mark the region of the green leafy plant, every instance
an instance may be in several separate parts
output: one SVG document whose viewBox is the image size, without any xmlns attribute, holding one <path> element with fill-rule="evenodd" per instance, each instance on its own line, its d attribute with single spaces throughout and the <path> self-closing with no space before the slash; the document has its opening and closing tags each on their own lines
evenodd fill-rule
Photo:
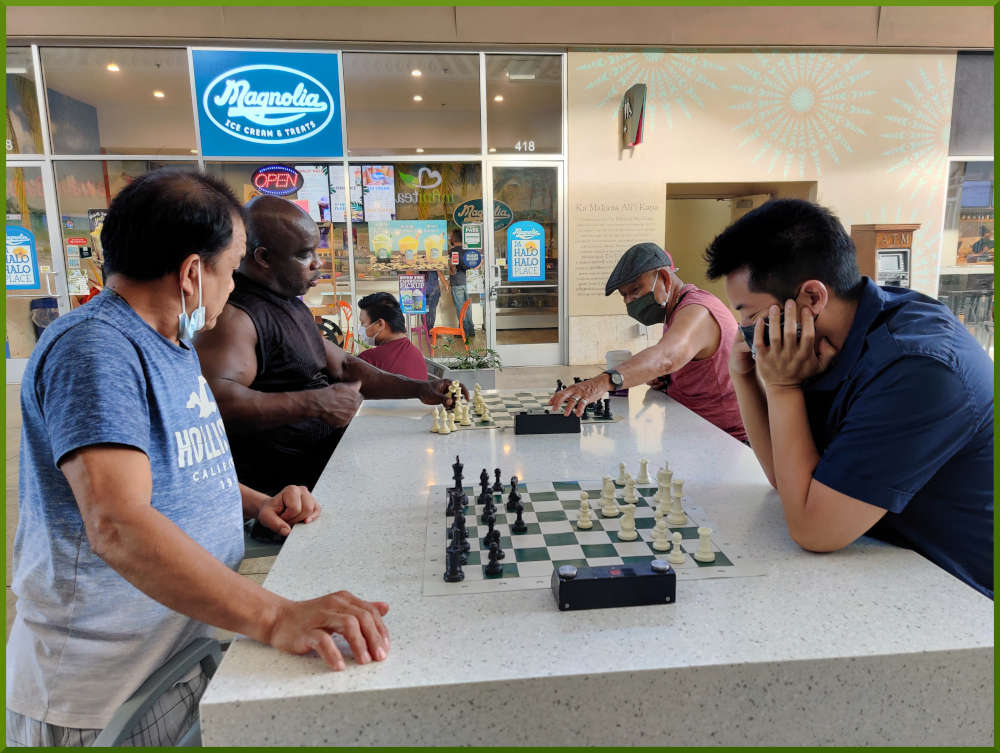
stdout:
<svg viewBox="0 0 1000 753">
<path fill-rule="evenodd" d="M 449 369 L 457 370 L 495 369 L 502 372 L 502 363 L 500 355 L 494 349 L 482 349 L 478 350 L 472 349 L 468 351 L 450 348 L 446 354 L 451 360 L 446 364 Z"/>
</svg>

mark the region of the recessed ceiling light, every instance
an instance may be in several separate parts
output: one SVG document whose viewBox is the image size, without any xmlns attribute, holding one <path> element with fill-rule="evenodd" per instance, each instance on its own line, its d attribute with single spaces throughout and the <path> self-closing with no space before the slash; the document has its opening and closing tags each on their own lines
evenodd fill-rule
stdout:
<svg viewBox="0 0 1000 753">
<path fill-rule="evenodd" d="M 425 149 L 417 147 L 415 151 L 418 153 L 423 153 Z"/>
<path fill-rule="evenodd" d="M 422 71 L 418 69 L 415 69 L 411 70 L 411 76 L 415 77 L 419 77 L 422 75 Z"/>
<path fill-rule="evenodd" d="M 413 101 L 417 102 L 421 102 L 424 98 L 420 95 L 418 94 L 413 96 Z"/>
<path fill-rule="evenodd" d="M 189 150 L 191 154 L 198 154 L 198 150 L 193 148 Z"/>
<path fill-rule="evenodd" d="M 494 100 L 496 102 L 500 102 L 504 101 L 504 99 L 503 95 L 499 94 L 495 95 Z"/>
<path fill-rule="evenodd" d="M 155 90 L 152 95 L 157 98 L 162 98 L 166 97 L 164 92 L 159 90 Z"/>
<path fill-rule="evenodd" d="M 115 72 L 119 72 L 120 68 L 117 64 L 112 62 L 112 63 L 107 64 L 106 68 L 108 71 Z"/>
<path fill-rule="evenodd" d="M 491 153 L 493 153 L 497 151 L 498 150 L 494 147 L 490 147 L 488 151 Z"/>
</svg>

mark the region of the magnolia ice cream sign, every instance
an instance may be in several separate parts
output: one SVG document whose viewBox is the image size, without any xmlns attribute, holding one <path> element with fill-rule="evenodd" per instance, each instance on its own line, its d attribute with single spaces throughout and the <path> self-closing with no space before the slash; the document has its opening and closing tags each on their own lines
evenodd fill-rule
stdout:
<svg viewBox="0 0 1000 753">
<path fill-rule="evenodd" d="M 286 144 L 309 138 L 325 128 L 334 115 L 335 101 L 329 90 L 317 79 L 299 70 L 283 66 L 262 64 L 243 66 L 229 70 L 216 77 L 205 90 L 202 101 L 205 114 L 214 125 L 225 133 L 245 141 L 261 144 Z"/>
</svg>

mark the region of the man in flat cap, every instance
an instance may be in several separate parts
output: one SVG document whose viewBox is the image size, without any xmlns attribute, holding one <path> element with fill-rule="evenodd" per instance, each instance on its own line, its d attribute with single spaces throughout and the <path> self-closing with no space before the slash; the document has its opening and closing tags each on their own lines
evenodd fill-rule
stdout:
<svg viewBox="0 0 1000 753">
<path fill-rule="evenodd" d="M 617 290 L 624 298 L 628 314 L 644 325 L 664 324 L 663 335 L 659 342 L 635 355 L 618 366 L 590 379 L 572 385 L 554 395 L 550 402 L 551 406 L 581 415 L 586 405 L 600 398 L 603 393 L 645 383 L 662 391 L 721 429 L 743 442 L 748 441 L 728 367 L 731 348 L 739 332 L 735 319 L 728 307 L 713 295 L 681 280 L 669 254 L 654 242 L 636 244 L 625 252 L 608 279 L 605 294 L 610 295 Z"/>
</svg>

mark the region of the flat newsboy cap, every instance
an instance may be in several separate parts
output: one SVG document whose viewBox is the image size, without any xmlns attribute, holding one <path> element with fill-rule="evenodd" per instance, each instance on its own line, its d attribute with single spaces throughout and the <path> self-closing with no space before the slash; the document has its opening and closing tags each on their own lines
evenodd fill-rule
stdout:
<svg viewBox="0 0 1000 753">
<path fill-rule="evenodd" d="M 662 267 L 674 267 L 670 254 L 655 243 L 645 242 L 633 246 L 625 252 L 612 272 L 606 284 L 605 295 L 609 296 L 620 287 L 632 281 L 645 272 Z"/>
</svg>

